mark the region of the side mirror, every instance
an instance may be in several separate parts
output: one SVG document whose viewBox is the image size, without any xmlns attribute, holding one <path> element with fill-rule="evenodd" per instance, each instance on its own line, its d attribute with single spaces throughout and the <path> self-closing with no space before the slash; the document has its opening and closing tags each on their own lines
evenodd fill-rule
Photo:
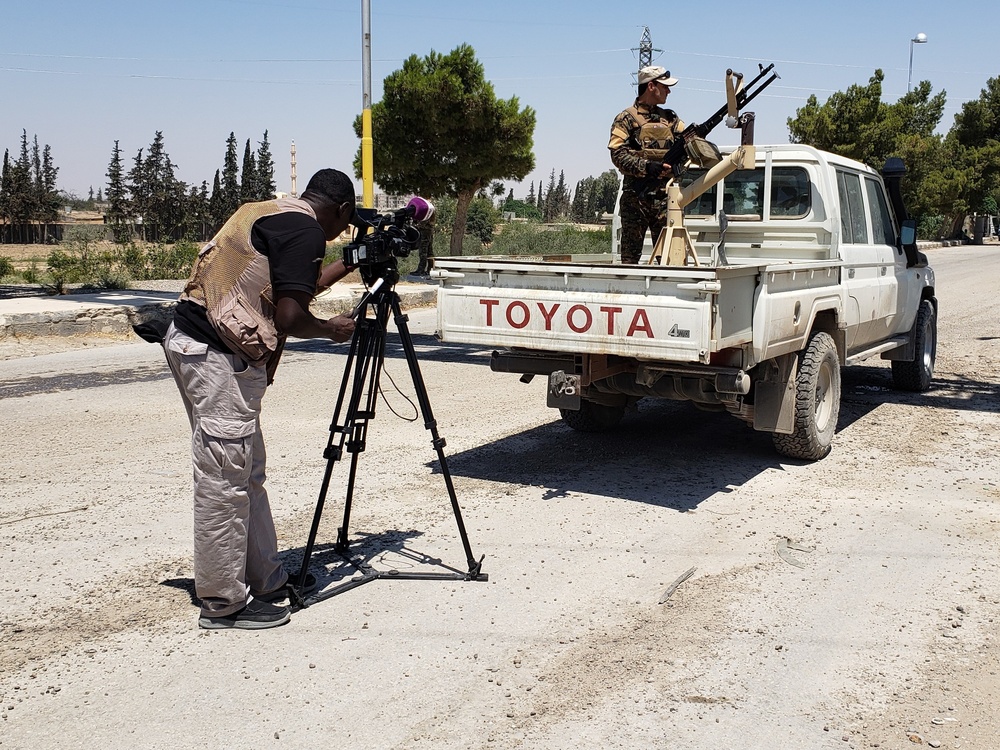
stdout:
<svg viewBox="0 0 1000 750">
<path fill-rule="evenodd" d="M 900 235 L 900 241 L 901 245 L 905 246 L 914 244 L 916 240 L 916 222 L 913 220 L 907 220 L 902 223 Z"/>
</svg>

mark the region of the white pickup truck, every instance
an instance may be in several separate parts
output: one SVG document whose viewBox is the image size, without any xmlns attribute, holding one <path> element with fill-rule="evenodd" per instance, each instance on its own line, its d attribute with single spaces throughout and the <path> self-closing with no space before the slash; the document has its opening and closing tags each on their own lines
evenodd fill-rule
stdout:
<svg viewBox="0 0 1000 750">
<path fill-rule="evenodd" d="M 898 186 L 905 169 L 898 159 L 890 160 L 881 174 L 860 163 L 802 145 L 757 146 L 748 163 L 700 195 L 686 196 L 683 212 L 687 257 L 663 256 L 670 265 L 616 263 L 616 246 L 605 256 L 437 257 L 434 275 L 438 280 L 438 336 L 443 341 L 495 347 L 491 364 L 493 371 L 549 376 L 548 401 L 572 428 L 588 432 L 617 426 L 627 409 L 643 398 L 685 399 L 704 409 L 726 410 L 758 430 L 770 432 L 780 454 L 804 460 L 820 459 L 829 453 L 839 415 L 841 368 L 877 355 L 890 360 L 895 387 L 918 392 L 929 388 L 935 360 L 937 304 L 933 272 L 916 246 L 912 221 L 907 221 Z"/>
</svg>

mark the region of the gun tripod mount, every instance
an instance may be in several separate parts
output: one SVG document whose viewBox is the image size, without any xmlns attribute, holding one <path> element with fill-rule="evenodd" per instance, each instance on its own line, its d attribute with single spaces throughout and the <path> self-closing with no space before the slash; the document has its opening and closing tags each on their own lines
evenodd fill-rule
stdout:
<svg viewBox="0 0 1000 750">
<path fill-rule="evenodd" d="M 401 310 L 399 297 L 395 290 L 398 273 L 394 259 L 376 271 L 377 279 L 365 293 L 351 314 L 356 323 L 324 455 L 327 463 L 301 568 L 295 580 L 289 580 L 289 594 L 293 608 L 298 609 L 308 606 L 303 592 L 334 466 L 347 453 L 351 456 L 342 523 L 333 550 L 359 572 L 353 578 L 309 599 L 314 602 L 321 601 L 366 583 L 384 578 L 398 580 L 444 580 L 487 581 L 489 576 L 481 571 L 483 556 L 477 561 L 473 555 L 444 451 L 446 441 L 439 435 L 407 323 L 408 318 Z M 384 358 L 388 319 L 391 312 L 404 350 L 425 428 L 430 431 L 467 560 L 468 571 L 463 573 L 452 567 L 453 573 L 379 571 L 370 566 L 361 555 L 351 556 L 348 540 L 350 517 L 360 455 L 365 451 L 369 422 L 374 419 Z M 339 419 L 346 404 L 344 420 Z"/>
</svg>

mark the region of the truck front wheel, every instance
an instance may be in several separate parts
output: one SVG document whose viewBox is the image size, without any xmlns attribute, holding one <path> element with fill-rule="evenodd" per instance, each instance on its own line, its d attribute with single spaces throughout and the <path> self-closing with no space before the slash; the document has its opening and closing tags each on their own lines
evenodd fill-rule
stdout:
<svg viewBox="0 0 1000 750">
<path fill-rule="evenodd" d="M 919 308 L 915 324 L 915 347 L 916 357 L 912 362 L 892 360 L 891 367 L 894 386 L 901 390 L 920 392 L 930 389 L 936 357 L 936 314 L 931 301 L 923 300 Z"/>
<path fill-rule="evenodd" d="M 610 406 L 582 399 L 579 410 L 560 409 L 561 418 L 568 426 L 577 431 L 586 432 L 601 432 L 609 430 L 618 424 L 624 416 L 625 408 L 617 406 Z"/>
<path fill-rule="evenodd" d="M 773 444 L 780 454 L 793 458 L 807 460 L 817 460 L 826 456 L 830 451 L 839 415 L 841 388 L 841 372 L 836 346 L 829 333 L 817 332 L 811 336 L 806 348 L 800 354 L 796 379 L 795 425 L 793 434 L 773 434 Z"/>
</svg>

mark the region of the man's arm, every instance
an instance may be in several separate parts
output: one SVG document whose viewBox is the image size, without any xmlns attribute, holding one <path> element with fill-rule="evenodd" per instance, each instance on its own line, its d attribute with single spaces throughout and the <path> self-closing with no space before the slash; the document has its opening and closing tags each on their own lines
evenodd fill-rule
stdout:
<svg viewBox="0 0 1000 750">
<path fill-rule="evenodd" d="M 616 168 L 624 174 L 636 177 L 644 177 L 647 173 L 647 160 L 641 157 L 639 150 L 633 147 L 630 141 L 630 132 L 635 123 L 626 111 L 620 114 L 613 123 L 608 147 L 611 153 L 611 159 Z"/>
<path fill-rule="evenodd" d="M 343 260 L 337 260 L 322 268 L 319 278 L 317 291 L 322 291 L 328 288 L 354 270 L 354 267 L 347 267 Z"/>
<path fill-rule="evenodd" d="M 354 320 L 346 315 L 341 315 L 325 320 L 317 319 L 308 309 L 313 298 L 312 294 L 302 291 L 286 291 L 276 293 L 276 303 L 275 324 L 281 333 L 301 338 L 327 338 L 337 342 L 347 341 L 351 336 L 355 328 Z M 339 278 L 348 273 L 341 268 L 343 272 Z M 342 261 L 338 261 L 334 264 L 343 265 Z"/>
</svg>

